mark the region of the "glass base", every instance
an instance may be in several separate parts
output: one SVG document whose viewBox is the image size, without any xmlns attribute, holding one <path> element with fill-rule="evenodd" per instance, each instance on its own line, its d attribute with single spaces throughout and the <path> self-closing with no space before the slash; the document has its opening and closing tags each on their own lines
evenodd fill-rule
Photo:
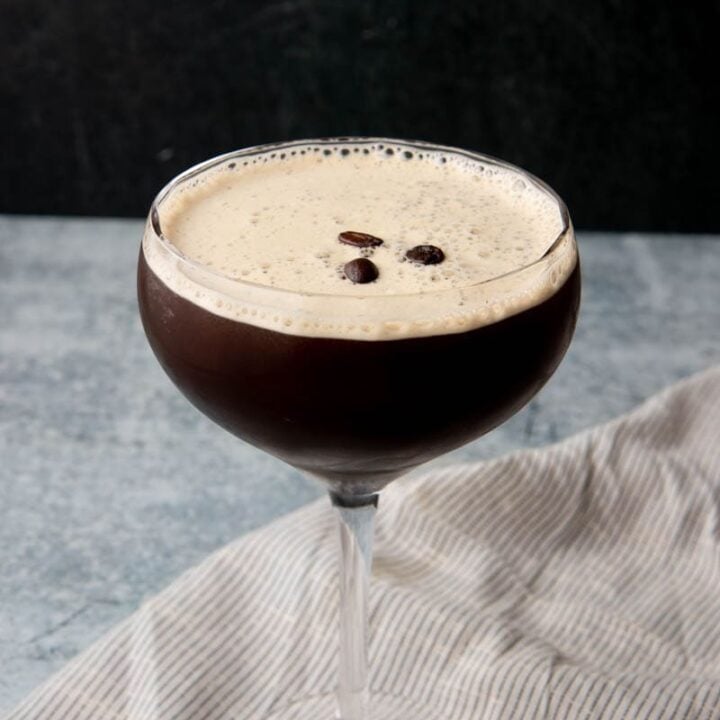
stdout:
<svg viewBox="0 0 720 720">
<path fill-rule="evenodd" d="M 366 720 L 439 720 L 444 717 L 442 711 L 436 708 L 432 708 L 420 701 L 414 701 L 406 698 L 380 694 L 371 694 L 370 710 Z M 337 715 L 336 706 L 336 699 L 334 694 L 326 694 L 301 699 L 272 712 L 262 720 L 344 720 Z"/>
</svg>

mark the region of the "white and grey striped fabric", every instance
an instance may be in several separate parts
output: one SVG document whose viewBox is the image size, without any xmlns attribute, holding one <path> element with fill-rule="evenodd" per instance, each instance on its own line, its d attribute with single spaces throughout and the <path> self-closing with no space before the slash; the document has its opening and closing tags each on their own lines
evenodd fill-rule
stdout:
<svg viewBox="0 0 720 720">
<path fill-rule="evenodd" d="M 390 486 L 381 499 L 371 593 L 371 670 L 375 720 L 483 720 L 487 718 L 720 719 L 720 370 L 714 368 L 659 395 L 628 416 L 549 448 L 518 453 L 492 462 L 446 468 Z M 8 719 L 101 720 L 331 720 L 336 648 L 335 523 L 326 500 L 305 508 L 220 550 L 157 596 L 27 699 Z"/>
</svg>

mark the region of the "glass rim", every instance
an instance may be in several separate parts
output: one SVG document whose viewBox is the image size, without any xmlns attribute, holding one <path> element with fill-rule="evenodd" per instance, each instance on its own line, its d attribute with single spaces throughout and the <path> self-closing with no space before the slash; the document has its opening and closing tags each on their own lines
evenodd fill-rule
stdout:
<svg viewBox="0 0 720 720">
<path fill-rule="evenodd" d="M 158 193 L 153 200 L 149 212 L 147 227 L 170 255 L 181 264 L 217 280 L 243 287 L 281 295 L 326 298 L 341 298 L 345 300 L 371 300 L 435 296 L 450 291 L 464 290 L 486 286 L 522 273 L 549 260 L 556 254 L 566 238 L 570 236 L 575 247 L 574 235 L 568 209 L 560 196 L 546 183 L 525 169 L 490 155 L 455 147 L 418 140 L 406 140 L 386 137 L 340 136 L 309 139 L 290 140 L 252 146 L 217 155 L 194 165 L 172 178 Z M 371 145 L 384 144 L 456 155 L 510 171 L 520 175 L 542 192 L 549 196 L 558 207 L 562 227 L 558 234 L 542 255 L 528 264 L 494 277 L 451 288 L 405 293 L 378 295 L 335 293 L 322 293 L 311 291 L 293 290 L 231 277 L 187 256 L 167 237 L 163 234 L 159 208 L 164 200 L 181 184 L 216 167 L 239 158 L 251 157 L 271 151 L 303 146 L 342 145 Z"/>
</svg>

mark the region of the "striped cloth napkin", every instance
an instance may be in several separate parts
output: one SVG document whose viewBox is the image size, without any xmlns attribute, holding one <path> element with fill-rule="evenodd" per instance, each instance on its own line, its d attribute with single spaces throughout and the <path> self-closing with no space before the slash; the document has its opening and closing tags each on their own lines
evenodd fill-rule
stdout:
<svg viewBox="0 0 720 720">
<path fill-rule="evenodd" d="M 620 419 L 548 448 L 521 452 L 489 462 L 448 467 L 393 484 L 381 496 L 370 604 L 372 717 L 376 720 L 483 720 L 487 718 L 720 718 L 720 367 L 684 381 Z M 327 500 L 310 505 L 225 547 L 188 572 L 70 664 L 11 713 L 8 719 L 99 720 L 331 720 L 336 659 L 336 527 Z"/>
</svg>

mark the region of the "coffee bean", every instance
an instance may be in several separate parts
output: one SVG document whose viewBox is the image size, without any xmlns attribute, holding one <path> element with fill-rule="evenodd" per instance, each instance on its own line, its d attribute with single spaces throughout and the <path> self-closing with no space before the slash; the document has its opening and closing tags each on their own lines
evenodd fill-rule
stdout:
<svg viewBox="0 0 720 720">
<path fill-rule="evenodd" d="M 438 247 L 431 245 L 419 245 L 412 248 L 406 252 L 407 259 L 420 264 L 426 265 L 430 265 L 442 263 L 445 258 L 443 251 Z"/>
<path fill-rule="evenodd" d="M 376 247 L 382 245 L 384 241 L 377 237 L 363 232 L 349 231 L 344 231 L 338 235 L 338 238 L 341 243 L 357 247 Z"/>
<path fill-rule="evenodd" d="M 377 266 L 370 260 L 366 258 L 357 258 L 345 264 L 343 269 L 345 276 L 355 284 L 364 284 L 375 281 L 379 274 Z"/>
</svg>

